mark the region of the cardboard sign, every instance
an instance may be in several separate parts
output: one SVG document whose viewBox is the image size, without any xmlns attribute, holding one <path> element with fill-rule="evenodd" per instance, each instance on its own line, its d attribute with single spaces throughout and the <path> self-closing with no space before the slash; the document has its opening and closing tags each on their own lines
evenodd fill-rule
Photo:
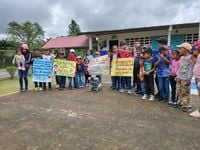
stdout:
<svg viewBox="0 0 200 150">
<path fill-rule="evenodd" d="M 64 60 L 59 59 L 55 59 L 54 62 L 54 74 L 58 76 L 62 76 L 73 77 L 75 76 L 76 64 L 76 62 Z"/>
<path fill-rule="evenodd" d="M 33 66 L 33 72 L 32 81 L 35 82 L 51 82 L 52 80 L 52 62 L 51 60 L 37 59 L 35 61 L 34 59 Z"/>
<path fill-rule="evenodd" d="M 111 71 L 111 76 L 124 76 L 129 77 L 133 76 L 133 69 L 134 59 L 132 58 L 115 58 L 117 59 L 113 59 Z"/>
<path fill-rule="evenodd" d="M 89 64 L 88 66 L 88 70 L 90 75 L 108 75 L 109 73 L 109 68 L 110 70 L 109 63 L 110 57 L 109 59 L 108 55 L 104 55 L 104 56 L 97 57 L 92 59 Z"/>
</svg>

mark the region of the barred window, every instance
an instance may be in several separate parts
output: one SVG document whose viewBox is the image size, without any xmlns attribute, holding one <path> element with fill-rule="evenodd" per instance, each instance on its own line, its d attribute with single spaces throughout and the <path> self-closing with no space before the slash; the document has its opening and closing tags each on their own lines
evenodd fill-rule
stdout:
<svg viewBox="0 0 200 150">
<path fill-rule="evenodd" d="M 198 33 L 194 33 L 196 34 L 185 34 L 184 37 L 184 41 L 189 43 L 192 44 L 196 41 L 198 40 Z"/>
<path fill-rule="evenodd" d="M 129 38 L 125 39 L 126 42 L 129 47 L 133 48 L 134 47 L 134 43 L 135 41 L 139 41 L 141 45 L 142 46 L 147 45 L 151 45 L 152 41 L 151 37 L 141 37 L 137 38 Z"/>
</svg>

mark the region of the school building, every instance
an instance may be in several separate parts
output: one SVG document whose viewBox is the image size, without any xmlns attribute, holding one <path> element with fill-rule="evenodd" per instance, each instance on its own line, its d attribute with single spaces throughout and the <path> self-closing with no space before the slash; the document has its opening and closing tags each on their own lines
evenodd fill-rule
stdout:
<svg viewBox="0 0 200 150">
<path fill-rule="evenodd" d="M 197 40 L 200 39 L 200 22 L 195 22 L 197 23 L 187 23 L 183 24 L 165 25 L 159 26 L 143 27 L 126 29 L 114 30 L 99 31 L 87 32 L 82 32 L 81 34 L 88 36 L 89 40 L 89 48 L 92 49 L 96 49 L 100 50 L 102 54 L 107 52 L 111 49 L 113 45 L 117 45 L 119 46 L 120 41 L 125 41 L 129 45 L 127 46 L 133 47 L 134 43 L 135 40 L 139 40 L 141 45 L 142 46 L 146 45 L 150 45 L 154 52 L 158 52 L 158 46 L 156 40 L 158 38 L 162 36 L 164 36 L 168 38 L 168 46 L 170 46 L 172 50 L 176 49 L 176 45 L 186 42 L 192 43 Z"/>
</svg>

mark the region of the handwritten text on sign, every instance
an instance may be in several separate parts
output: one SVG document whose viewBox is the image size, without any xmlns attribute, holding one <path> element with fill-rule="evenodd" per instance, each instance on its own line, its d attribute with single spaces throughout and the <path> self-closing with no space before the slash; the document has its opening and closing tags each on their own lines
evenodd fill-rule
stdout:
<svg viewBox="0 0 200 150">
<path fill-rule="evenodd" d="M 110 70 L 109 65 L 109 59 L 108 55 L 103 55 L 105 56 L 102 56 L 95 58 L 91 60 L 88 66 L 88 70 L 90 74 L 91 75 L 108 75 L 109 73 L 109 68 Z"/>
<path fill-rule="evenodd" d="M 62 76 L 73 77 L 75 76 L 76 62 L 64 60 L 59 59 L 55 59 L 54 62 L 54 74 L 58 76 Z"/>
<path fill-rule="evenodd" d="M 133 76 L 133 63 L 134 59 L 132 58 L 115 58 L 117 59 L 113 59 L 111 71 L 111 76 Z"/>
<path fill-rule="evenodd" d="M 35 61 L 34 59 L 33 66 L 33 76 L 32 78 L 33 82 L 51 82 L 52 79 L 51 74 L 52 76 L 52 61 L 49 60 L 37 59 Z"/>
</svg>

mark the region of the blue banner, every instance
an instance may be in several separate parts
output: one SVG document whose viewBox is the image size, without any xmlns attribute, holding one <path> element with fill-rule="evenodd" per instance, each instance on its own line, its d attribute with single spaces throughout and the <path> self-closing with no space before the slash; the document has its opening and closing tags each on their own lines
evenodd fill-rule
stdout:
<svg viewBox="0 0 200 150">
<path fill-rule="evenodd" d="M 34 60 L 33 65 L 33 72 L 32 81 L 35 82 L 51 82 L 52 80 L 52 61 L 48 60 L 40 59 L 36 59 L 38 60 Z"/>
</svg>

